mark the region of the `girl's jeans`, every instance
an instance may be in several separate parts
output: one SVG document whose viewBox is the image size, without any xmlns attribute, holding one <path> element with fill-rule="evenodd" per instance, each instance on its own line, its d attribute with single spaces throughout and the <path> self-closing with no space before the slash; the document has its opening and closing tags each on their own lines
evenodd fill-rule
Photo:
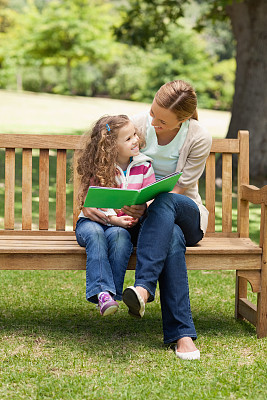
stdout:
<svg viewBox="0 0 267 400">
<path fill-rule="evenodd" d="M 162 317 L 163 321 L 164 343 L 170 343 L 174 342 L 183 337 L 190 337 L 194 339 L 197 337 L 191 313 L 189 295 L 189 290 L 185 257 L 186 246 L 193 246 L 202 239 L 203 233 L 200 228 L 200 212 L 195 202 L 186 196 L 172 193 L 164 193 L 159 195 L 149 207 L 140 229 L 137 246 L 137 260 L 135 286 L 140 286 L 148 290 L 150 294 L 149 301 L 153 301 L 158 280 L 159 282 Z"/>
<path fill-rule="evenodd" d="M 78 244 L 86 249 L 87 258 L 86 267 L 86 299 L 97 304 L 97 294 L 103 291 L 107 291 L 111 293 L 117 301 L 122 299 L 123 284 L 128 262 L 133 248 L 130 234 L 125 228 L 114 226 L 106 226 L 86 218 L 79 218 L 76 225 L 76 236 Z"/>
</svg>

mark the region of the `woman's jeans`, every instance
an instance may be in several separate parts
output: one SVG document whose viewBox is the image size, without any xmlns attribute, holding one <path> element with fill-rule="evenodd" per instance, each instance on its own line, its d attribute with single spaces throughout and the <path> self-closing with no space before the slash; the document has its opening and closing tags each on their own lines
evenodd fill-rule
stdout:
<svg viewBox="0 0 267 400">
<path fill-rule="evenodd" d="M 153 301 L 157 284 L 159 282 L 164 338 L 164 343 L 172 343 L 183 337 L 190 337 L 194 339 L 197 337 L 191 313 L 189 295 L 189 290 L 185 257 L 186 246 L 193 246 L 202 239 L 203 233 L 200 228 L 200 214 L 199 209 L 194 201 L 184 195 L 169 193 L 163 193 L 158 196 L 148 208 L 147 215 L 142 222 L 139 234 L 137 246 L 137 260 L 135 286 L 140 286 L 148 290 L 150 294 L 149 301 Z"/>
<path fill-rule="evenodd" d="M 86 249 L 87 258 L 86 267 L 86 299 L 97 304 L 97 294 L 103 291 L 107 291 L 111 293 L 117 301 L 122 299 L 123 283 L 128 263 L 133 247 L 130 234 L 125 228 L 114 226 L 106 226 L 86 218 L 79 218 L 76 225 L 76 236 L 78 244 Z"/>
</svg>

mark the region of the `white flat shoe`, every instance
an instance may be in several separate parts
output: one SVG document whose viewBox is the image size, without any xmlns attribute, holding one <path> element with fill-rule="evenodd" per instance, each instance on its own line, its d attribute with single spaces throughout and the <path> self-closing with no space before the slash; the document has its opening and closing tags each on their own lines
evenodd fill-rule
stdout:
<svg viewBox="0 0 267 400">
<path fill-rule="evenodd" d="M 138 318 L 142 318 L 145 312 L 145 304 L 143 299 L 139 293 L 137 291 L 135 287 L 131 286 L 124 290 L 122 298 L 123 302 L 128 306 L 129 311 L 128 311 L 130 315 L 135 317 Z"/>
<path fill-rule="evenodd" d="M 177 357 L 183 360 L 199 360 L 200 358 L 200 351 L 198 350 L 191 352 L 184 352 L 186 353 L 178 352 L 177 349 L 177 344 L 175 347 L 175 353 Z"/>
</svg>

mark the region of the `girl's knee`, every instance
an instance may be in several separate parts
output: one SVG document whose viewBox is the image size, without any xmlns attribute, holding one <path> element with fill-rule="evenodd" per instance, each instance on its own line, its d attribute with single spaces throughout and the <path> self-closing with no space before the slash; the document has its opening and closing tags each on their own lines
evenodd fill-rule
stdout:
<svg viewBox="0 0 267 400">
<path fill-rule="evenodd" d="M 97 223 L 95 223 L 92 221 L 88 221 L 88 223 L 85 222 L 76 229 L 76 235 L 78 242 L 83 242 L 84 244 L 83 243 L 84 246 L 89 243 L 92 242 L 97 242 L 102 240 L 105 239 L 103 228 Z"/>
<path fill-rule="evenodd" d="M 106 235 L 109 240 L 116 241 L 131 241 L 131 236 L 129 232 L 125 229 L 121 227 L 117 227 L 113 226 L 115 227 L 110 228 L 106 231 Z"/>
</svg>

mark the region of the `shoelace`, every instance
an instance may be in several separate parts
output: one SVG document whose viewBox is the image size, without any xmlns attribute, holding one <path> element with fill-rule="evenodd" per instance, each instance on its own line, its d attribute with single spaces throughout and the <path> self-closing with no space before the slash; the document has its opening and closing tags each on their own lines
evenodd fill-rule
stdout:
<svg viewBox="0 0 267 400">
<path fill-rule="evenodd" d="M 111 297 L 107 294 L 103 294 L 99 297 L 99 301 L 102 303 L 104 303 L 111 300 Z"/>
</svg>

